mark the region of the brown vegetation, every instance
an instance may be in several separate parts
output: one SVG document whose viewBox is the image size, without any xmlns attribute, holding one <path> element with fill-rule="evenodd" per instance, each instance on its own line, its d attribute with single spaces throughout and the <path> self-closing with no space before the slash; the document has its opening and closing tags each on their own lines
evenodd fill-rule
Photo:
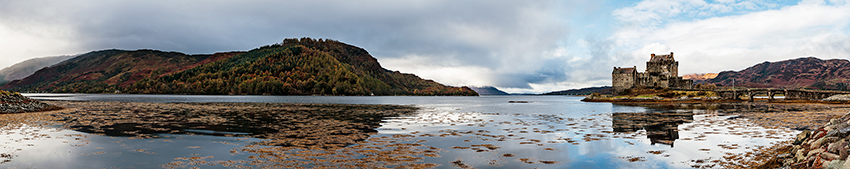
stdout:
<svg viewBox="0 0 850 169">
<path fill-rule="evenodd" d="M 154 137 L 158 133 L 189 133 L 195 130 L 206 130 L 208 134 L 224 135 L 244 133 L 253 137 L 271 139 L 261 145 L 281 146 L 335 148 L 350 145 L 359 140 L 364 140 L 379 127 L 380 119 L 414 112 L 417 108 L 405 106 L 377 105 L 289 104 L 255 103 L 175 103 L 171 104 L 153 103 L 78 102 L 58 101 L 47 101 L 51 104 L 74 109 L 75 111 L 57 113 L 58 121 L 63 122 L 66 127 L 81 131 L 115 136 Z"/>
<path fill-rule="evenodd" d="M 734 78 L 736 86 L 741 87 L 764 88 L 803 88 L 833 90 L 849 90 L 850 84 L 850 61 L 843 59 L 822 60 L 814 57 L 808 57 L 776 62 L 764 62 L 740 71 L 729 71 L 721 72 L 716 78 L 706 81 L 709 83 L 716 83 L 725 86 L 731 86 Z"/>
<path fill-rule="evenodd" d="M 12 113 L 16 113 L 33 112 L 54 110 L 61 109 L 61 107 L 54 106 L 49 104 L 43 103 L 39 101 L 28 98 L 19 94 L 0 90 L 0 114 Z"/>
</svg>

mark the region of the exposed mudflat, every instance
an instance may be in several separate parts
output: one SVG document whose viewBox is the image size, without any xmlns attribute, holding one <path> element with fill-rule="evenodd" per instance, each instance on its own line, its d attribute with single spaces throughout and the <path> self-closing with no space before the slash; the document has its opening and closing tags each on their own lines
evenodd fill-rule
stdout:
<svg viewBox="0 0 850 169">
<path fill-rule="evenodd" d="M 201 144 L 181 147 L 184 154 L 128 143 L 136 153 L 170 157 L 155 164 L 165 168 L 212 167 L 243 168 L 351 168 L 520 167 L 559 168 L 569 166 L 586 166 L 576 162 L 587 157 L 573 152 L 603 145 L 611 146 L 611 150 L 592 149 L 607 155 L 592 160 L 604 160 L 621 168 L 630 168 L 666 164 L 661 168 L 749 168 L 766 164 L 774 156 L 788 152 L 779 146 L 798 132 L 786 128 L 811 128 L 825 123 L 829 118 L 847 113 L 850 109 L 841 105 L 784 103 L 708 104 L 664 104 L 642 105 L 651 109 L 645 112 L 614 111 L 607 113 L 576 115 L 569 112 L 489 113 L 464 111 L 454 112 L 440 108 L 418 108 L 410 106 L 326 104 L 232 103 L 147 103 L 44 101 L 46 103 L 67 108 L 62 110 L 36 113 L 5 114 L 0 119 L 2 126 L 50 124 L 79 131 L 112 137 L 129 142 L 134 139 L 166 142 L 180 139 L 174 134 L 229 136 L 220 138 L 232 138 L 250 140 L 242 143 L 218 142 L 219 146 Z M 44 139 L 44 134 L 27 134 L 20 131 L 39 133 L 29 130 L 3 130 L 25 134 L 19 145 L 9 146 L 9 152 L 0 152 L 0 161 L 25 161 L 30 158 L 16 156 L 22 146 L 26 152 L 32 139 Z M 107 143 L 101 141 L 94 145 L 94 150 L 82 151 L 82 156 L 108 156 L 127 151 L 109 149 Z M 89 138 L 83 136 L 64 135 L 52 136 L 70 145 L 85 144 Z M 507 104 L 511 106 L 535 107 L 543 102 L 531 101 L 527 104 Z M 234 147 L 230 150 L 209 152 L 219 147 Z"/>
<path fill-rule="evenodd" d="M 62 123 L 69 129 L 112 136 L 154 137 L 161 133 L 179 134 L 244 135 L 271 140 L 261 144 L 273 146 L 318 147 L 327 148 L 342 147 L 353 144 L 357 141 L 369 138 L 370 133 L 376 133 L 381 121 L 385 117 L 414 113 L 418 108 L 407 106 L 383 105 L 304 104 L 260 103 L 140 103 L 118 102 L 87 102 L 45 101 L 50 104 L 73 109 L 73 111 L 65 111 L 53 114 L 58 122 Z"/>
<path fill-rule="evenodd" d="M 382 120 L 386 117 L 410 114 L 419 109 L 411 106 L 381 105 L 307 104 L 259 103 L 144 103 L 47 101 L 47 103 L 68 108 L 64 111 L 50 111 L 51 121 L 61 123 L 67 128 L 79 131 L 110 136 L 124 136 L 132 138 L 154 138 L 161 134 L 194 134 L 260 138 L 263 140 L 230 152 L 255 154 L 247 160 L 233 160 L 221 161 L 211 160 L 212 156 L 191 156 L 175 158 L 174 162 L 161 165 L 165 168 L 183 168 L 193 166 L 217 165 L 226 167 L 237 168 L 266 167 L 271 168 L 312 167 L 378 168 L 387 167 L 430 168 L 436 164 L 421 163 L 421 159 L 426 156 L 436 156 L 440 149 L 432 147 L 427 147 L 403 137 L 370 137 L 376 134 Z"/>
</svg>

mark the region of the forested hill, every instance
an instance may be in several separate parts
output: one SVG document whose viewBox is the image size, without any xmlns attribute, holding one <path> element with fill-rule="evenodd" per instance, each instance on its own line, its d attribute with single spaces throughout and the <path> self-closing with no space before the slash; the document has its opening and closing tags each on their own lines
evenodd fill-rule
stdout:
<svg viewBox="0 0 850 169">
<path fill-rule="evenodd" d="M 478 95 L 467 87 L 449 87 L 430 80 L 424 80 L 412 74 L 405 74 L 386 70 L 364 49 L 332 40 L 318 40 L 307 38 L 301 39 L 287 39 L 280 44 L 264 46 L 230 58 L 203 65 L 184 71 L 160 77 L 147 78 L 139 81 L 127 88 L 126 92 L 137 93 L 181 93 L 204 94 L 260 94 L 283 95 L 442 95 Z"/>
<path fill-rule="evenodd" d="M 18 86 L 5 85 L 1 88 L 17 91 L 25 91 L 36 89 L 40 91 L 57 92 L 109 93 L 118 90 L 124 93 L 163 94 L 211 94 L 296 95 L 478 95 L 468 87 L 449 87 L 430 80 L 424 80 L 414 75 L 390 71 L 385 69 L 364 49 L 332 40 L 317 40 L 309 38 L 300 39 L 286 39 L 282 43 L 265 46 L 242 53 L 229 53 L 233 56 L 218 57 L 213 61 L 200 55 L 192 56 L 176 53 L 167 58 L 185 58 L 184 69 L 153 69 L 159 71 L 139 76 L 130 76 L 125 79 L 118 77 L 118 83 L 97 78 L 72 79 L 73 82 L 53 85 L 49 82 L 37 82 L 48 84 L 25 86 L 32 83 L 14 83 Z M 99 87 L 100 90 L 84 89 L 91 86 Z M 59 65 L 48 69 L 63 69 Z M 121 69 L 120 74 L 133 69 Z M 164 60 L 153 59 L 154 61 L 165 62 Z M 48 70 L 41 70 L 47 72 L 56 72 Z M 155 63 L 150 65 L 157 68 Z"/>
<path fill-rule="evenodd" d="M 86 53 L 52 66 L 38 70 L 33 74 L 23 79 L 10 82 L 0 87 L 6 90 L 22 92 L 46 92 L 69 93 L 110 93 L 121 90 L 141 79 L 148 77 L 155 77 L 188 69 L 200 65 L 232 56 L 239 53 L 219 53 L 212 55 L 188 55 L 176 52 L 167 52 L 152 50 L 140 50 L 132 51 L 111 49 Z"/>
<path fill-rule="evenodd" d="M 611 86 L 604 86 L 600 87 L 591 87 L 579 89 L 573 89 L 558 91 L 541 94 L 542 95 L 589 95 L 593 93 L 608 94 L 614 93 L 613 92 L 613 90 Z"/>
</svg>

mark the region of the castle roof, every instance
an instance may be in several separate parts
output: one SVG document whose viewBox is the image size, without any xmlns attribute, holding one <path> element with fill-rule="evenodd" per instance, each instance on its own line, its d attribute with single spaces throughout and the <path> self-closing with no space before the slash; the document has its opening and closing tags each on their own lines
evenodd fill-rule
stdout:
<svg viewBox="0 0 850 169">
<path fill-rule="evenodd" d="M 636 68 L 632 67 L 628 68 L 619 68 L 615 67 L 613 73 L 616 74 L 632 73 L 636 72 Z"/>
<path fill-rule="evenodd" d="M 671 61 L 675 61 L 673 57 L 673 53 L 672 52 L 668 55 L 661 55 L 651 54 L 651 58 L 649 62 L 654 62 Z"/>
</svg>

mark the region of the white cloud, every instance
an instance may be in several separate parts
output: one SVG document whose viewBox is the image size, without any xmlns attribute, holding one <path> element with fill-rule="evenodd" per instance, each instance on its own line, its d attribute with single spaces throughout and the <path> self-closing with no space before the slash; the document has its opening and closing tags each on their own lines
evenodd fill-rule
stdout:
<svg viewBox="0 0 850 169">
<path fill-rule="evenodd" d="M 676 57 L 680 62 L 680 73 L 693 73 L 716 72 L 727 70 L 739 70 L 764 61 L 777 61 L 812 55 L 824 58 L 848 58 L 850 54 L 850 39 L 847 35 L 850 22 L 850 10 L 849 6 L 833 5 L 816 2 L 802 2 L 798 5 L 789 6 L 778 9 L 755 12 L 745 14 L 686 21 L 671 22 L 655 27 L 646 26 L 635 29 L 631 28 L 624 28 L 611 37 L 618 42 L 618 48 L 629 50 L 631 55 L 621 57 L 643 56 L 652 53 L 665 53 L 671 51 L 676 52 Z M 643 62 L 634 64 L 639 65 Z"/>
<path fill-rule="evenodd" d="M 0 52 L 0 69 L 33 57 L 54 56 L 77 54 L 74 49 L 78 46 L 70 41 L 56 40 L 58 38 L 64 38 L 67 36 L 66 32 L 59 30 L 46 30 L 50 28 L 35 25 L 27 26 L 26 29 L 12 28 L 19 25 L 0 25 L 0 46 L 6 46 Z"/>
<path fill-rule="evenodd" d="M 124 2 L 101 0 L 64 1 L 34 0 L 30 1 L 0 1 L 0 25 L 15 25 L 12 31 L 22 31 L 34 26 L 45 25 L 49 34 L 60 34 L 68 36 L 42 38 L 58 42 L 74 44 L 72 54 L 112 48 L 127 49 L 145 48 L 188 53 L 210 53 L 223 51 L 244 50 L 279 42 L 285 38 L 311 37 L 333 39 L 364 48 L 381 61 L 410 60 L 426 57 L 422 62 L 408 62 L 384 63 L 388 69 L 411 73 L 449 85 L 489 85 L 509 87 L 529 88 L 529 83 L 564 81 L 565 72 L 560 65 L 551 63 L 562 58 L 544 56 L 546 52 L 557 47 L 557 43 L 569 34 L 567 24 L 559 13 L 579 7 L 564 5 L 572 2 L 544 1 L 523 2 L 517 1 L 496 2 L 488 0 L 469 1 L 431 0 L 398 1 L 388 0 L 349 1 L 341 0 L 301 1 L 169 1 L 159 0 Z M 12 45 L 0 47 L 0 51 L 17 48 L 38 49 L 32 46 Z"/>
<path fill-rule="evenodd" d="M 95 0 L 67 2 L 63 1 L 35 0 L 31 1 L 0 1 L 0 68 L 30 57 L 76 54 L 96 50 L 112 48 L 132 49 L 147 48 L 190 53 L 209 53 L 222 51 L 243 50 L 278 42 L 284 38 L 300 37 L 329 38 L 365 48 L 388 69 L 411 73 L 449 85 L 492 85 L 511 92 L 540 92 L 605 85 L 610 85 L 611 67 L 636 67 L 643 69 L 650 53 L 675 52 L 682 73 L 699 73 L 742 69 L 757 63 L 813 55 L 823 58 L 847 58 L 850 54 L 850 4 L 850 0 L 806 0 L 793 5 L 783 1 L 763 0 L 647 0 L 617 9 L 601 1 L 543 1 L 523 2 L 463 1 L 435 0 L 397 1 L 375 0 L 354 2 L 329 0 L 315 1 L 255 1 L 247 2 L 213 1 L 142 1 L 126 2 Z"/>
<path fill-rule="evenodd" d="M 447 63 L 432 59 L 438 57 L 411 55 L 406 57 L 396 58 L 390 58 L 380 59 L 379 61 L 384 67 L 393 68 L 402 68 L 404 73 L 416 72 L 415 74 L 426 79 L 438 79 L 440 83 L 448 84 L 458 86 L 476 86 L 482 84 L 496 84 L 499 74 L 490 68 L 478 66 L 470 66 Z"/>
</svg>

